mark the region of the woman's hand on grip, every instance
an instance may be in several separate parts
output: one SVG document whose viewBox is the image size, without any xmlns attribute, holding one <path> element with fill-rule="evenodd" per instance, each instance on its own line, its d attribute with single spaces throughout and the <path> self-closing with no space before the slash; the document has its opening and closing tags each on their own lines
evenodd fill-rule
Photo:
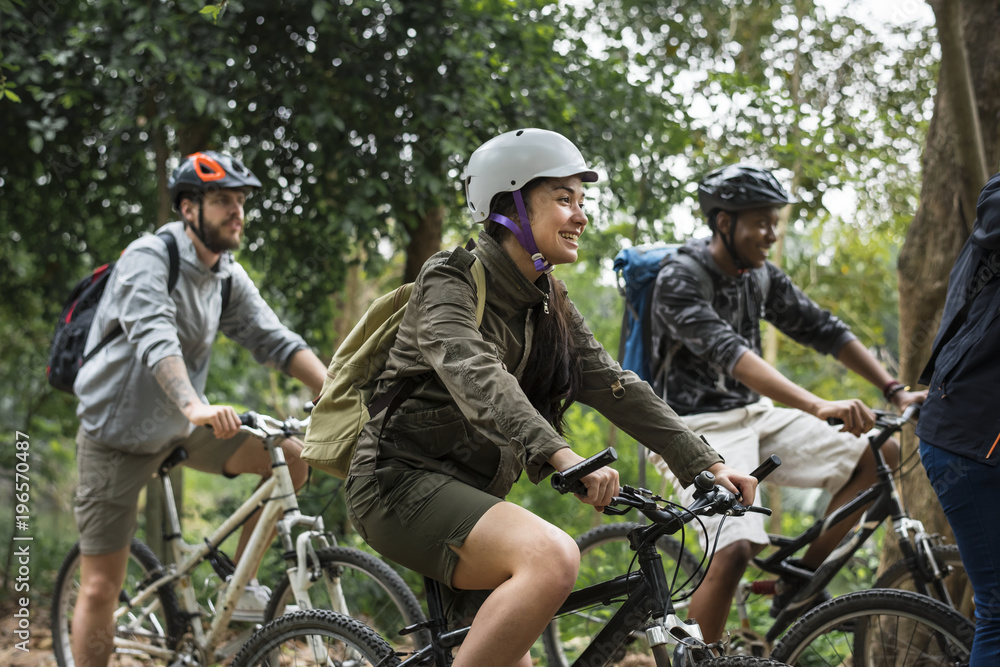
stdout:
<svg viewBox="0 0 1000 667">
<path fill-rule="evenodd" d="M 597 511 L 602 511 L 620 491 L 618 470 L 608 467 L 603 467 L 584 477 L 580 480 L 588 490 L 586 496 L 575 494 L 578 499 L 587 504 L 593 505 Z M 549 458 L 549 463 L 558 470 L 562 471 L 586 459 L 577 454 L 567 447 L 559 450 Z"/>
</svg>

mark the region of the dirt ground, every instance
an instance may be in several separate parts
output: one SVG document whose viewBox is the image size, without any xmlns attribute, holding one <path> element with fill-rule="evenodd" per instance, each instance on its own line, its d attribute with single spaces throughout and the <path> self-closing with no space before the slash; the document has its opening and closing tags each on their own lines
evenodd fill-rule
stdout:
<svg viewBox="0 0 1000 667">
<path fill-rule="evenodd" d="M 44 604 L 29 606 L 28 631 L 30 635 L 27 646 L 28 652 L 21 650 L 15 646 L 24 640 L 14 633 L 19 629 L 19 619 L 14 616 L 18 609 L 13 600 L 0 599 L 0 667 L 50 667 L 56 664 L 52 649 L 52 641 L 50 629 L 49 611 Z"/>
</svg>

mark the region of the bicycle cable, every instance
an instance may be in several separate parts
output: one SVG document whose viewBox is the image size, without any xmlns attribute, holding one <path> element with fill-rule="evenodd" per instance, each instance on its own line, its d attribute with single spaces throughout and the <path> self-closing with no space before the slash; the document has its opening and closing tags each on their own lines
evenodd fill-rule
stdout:
<svg viewBox="0 0 1000 667">
<path fill-rule="evenodd" d="M 690 514 L 697 523 L 700 529 L 700 533 L 707 535 L 708 531 L 701 517 L 679 503 L 669 500 L 665 500 L 667 505 L 676 509 L 682 514 Z M 711 560 L 708 556 L 708 550 L 704 550 L 701 559 L 695 571 L 681 586 L 687 586 L 694 578 L 697 574 L 703 571 L 707 573 L 708 568 L 711 564 Z M 686 540 L 687 523 L 685 523 L 678 532 L 681 536 L 680 540 L 682 551 Z M 679 601 L 690 598 L 696 587 L 690 590 L 676 596 L 675 599 Z M 678 558 L 675 571 L 675 578 L 680 562 Z M 725 517 L 724 515 L 719 528 L 724 523 Z M 717 544 L 719 538 L 717 533 L 715 543 Z M 706 566 L 706 558 L 709 559 Z M 714 548 L 712 554 L 714 558 Z M 671 590 L 676 590 L 673 586 Z"/>
</svg>

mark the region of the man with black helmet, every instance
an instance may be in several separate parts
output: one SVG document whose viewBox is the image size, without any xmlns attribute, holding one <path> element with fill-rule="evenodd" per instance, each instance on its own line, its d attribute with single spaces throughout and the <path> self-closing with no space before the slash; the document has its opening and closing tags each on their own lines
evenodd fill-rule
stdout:
<svg viewBox="0 0 1000 667">
<path fill-rule="evenodd" d="M 731 467 L 749 471 L 773 453 L 781 457 L 782 465 L 769 479 L 780 485 L 825 489 L 833 495 L 828 511 L 845 503 L 875 481 L 875 463 L 862 435 L 874 426 L 874 413 L 858 399 L 827 401 L 794 384 L 761 358 L 760 320 L 766 320 L 798 342 L 837 358 L 843 365 L 878 387 L 899 408 L 923 399 L 925 393 L 913 393 L 892 377 L 842 323 L 803 294 L 777 266 L 767 262 L 768 252 L 776 240 L 775 227 L 781 207 L 794 202 L 769 171 L 747 164 L 734 164 L 712 172 L 698 184 L 699 203 L 713 236 L 690 241 L 658 273 L 653 294 L 651 367 L 655 369 L 654 388 L 696 433 L 704 435 Z M 708 641 L 721 638 L 732 597 L 750 557 L 768 543 L 761 515 L 748 515 L 739 521 L 725 522 L 711 569 L 692 599 L 689 616 L 697 619 Z M 815 569 L 849 530 L 848 521 L 816 539 L 800 560 L 804 570 Z M 782 581 L 771 612 L 776 616 L 803 581 Z M 882 450 L 892 465 L 898 460 L 898 446 L 891 441 Z M 714 539 L 718 522 L 709 518 L 705 532 Z M 656 454 L 649 457 L 664 475 L 671 476 Z M 839 418 L 844 425 L 831 428 L 826 419 Z M 789 407 L 777 409 L 772 400 Z"/>
<path fill-rule="evenodd" d="M 76 665 L 90 667 L 106 665 L 112 647 L 113 631 L 112 615 L 125 574 L 131 535 L 135 531 L 138 493 L 169 453 L 182 444 L 190 455 L 184 465 L 231 477 L 244 473 L 270 475 L 270 460 L 261 444 L 241 432 L 237 412 L 231 405 L 210 405 L 204 393 L 212 345 L 218 330 L 250 350 L 258 361 L 281 369 L 320 393 L 326 369 L 302 338 L 283 326 L 230 252 L 239 248 L 244 226 L 244 204 L 249 191 L 260 187 L 260 181 L 237 158 L 207 150 L 187 156 L 170 177 L 172 203 L 183 220 L 165 225 L 157 235 L 147 235 L 130 244 L 118 262 L 97 310 L 88 339 L 88 351 L 119 327 L 125 334 L 114 337 L 81 368 L 74 385 L 81 424 L 77 437 L 78 486 L 75 511 L 81 538 L 81 584 L 71 632 Z M 296 488 L 306 481 L 308 468 L 299 457 L 300 445 L 290 440 L 282 444 Z M 246 525 L 236 553 L 237 559 L 256 522 L 256 515 Z M 260 603 L 251 589 L 238 606 Z M 256 609 L 243 609 L 250 621 Z"/>
</svg>

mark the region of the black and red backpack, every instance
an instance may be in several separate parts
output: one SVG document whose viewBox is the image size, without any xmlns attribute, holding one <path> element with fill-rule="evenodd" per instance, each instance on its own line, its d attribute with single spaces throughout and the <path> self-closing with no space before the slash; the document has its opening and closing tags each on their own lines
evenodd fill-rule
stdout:
<svg viewBox="0 0 1000 667">
<path fill-rule="evenodd" d="M 81 366 L 123 332 L 120 327 L 106 335 L 90 352 L 85 354 L 88 335 L 99 303 L 116 262 L 110 262 L 98 268 L 77 283 L 65 304 L 57 324 L 50 349 L 48 365 L 46 371 L 49 383 L 55 388 L 73 394 L 73 384 Z M 158 233 L 167 247 L 169 258 L 168 293 L 173 291 L 178 277 L 179 257 L 175 238 L 168 233 Z"/>
</svg>

